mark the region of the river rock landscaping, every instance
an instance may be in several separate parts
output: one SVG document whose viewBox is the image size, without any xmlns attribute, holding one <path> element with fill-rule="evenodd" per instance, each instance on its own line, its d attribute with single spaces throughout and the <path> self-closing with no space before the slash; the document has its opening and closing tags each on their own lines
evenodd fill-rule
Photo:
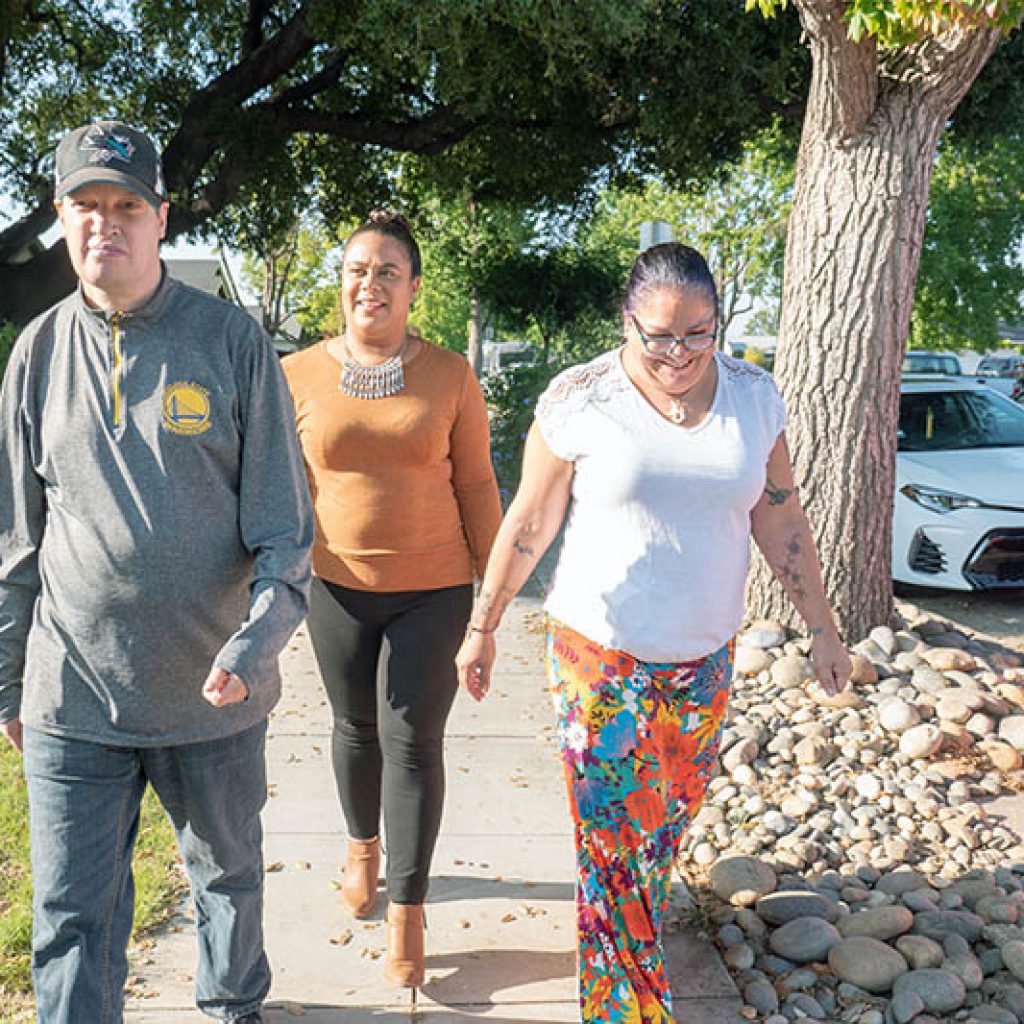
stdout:
<svg viewBox="0 0 1024 1024">
<path fill-rule="evenodd" d="M 712 934 L 743 995 L 745 1017 L 781 1024 L 801 1018 L 862 1024 L 929 1024 L 942 1019 L 1024 1024 L 1024 852 L 1019 835 L 986 814 L 985 801 L 1024 788 L 1024 658 L 992 642 L 976 638 L 903 605 L 903 628 L 879 627 L 853 648 L 854 676 L 848 691 L 831 698 L 813 682 L 808 640 L 770 622 L 753 623 L 738 639 L 731 710 L 721 746 L 721 773 L 713 780 L 679 858 L 683 876 L 701 901 Z"/>
</svg>

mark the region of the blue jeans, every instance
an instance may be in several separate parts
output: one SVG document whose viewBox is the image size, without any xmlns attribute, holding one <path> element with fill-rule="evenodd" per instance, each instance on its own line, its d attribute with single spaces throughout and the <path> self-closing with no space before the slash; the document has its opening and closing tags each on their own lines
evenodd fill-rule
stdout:
<svg viewBox="0 0 1024 1024">
<path fill-rule="evenodd" d="M 25 728 L 24 759 L 29 798 L 34 892 L 33 973 L 38 1019 L 43 1024 L 117 1024 L 121 1022 L 134 903 L 131 856 L 138 829 L 140 804 L 147 782 L 152 785 L 172 821 L 188 874 L 195 906 L 199 951 L 196 993 L 198 1007 L 212 1017 L 231 1022 L 260 1007 L 270 987 L 270 970 L 264 950 L 262 925 L 263 885 L 262 829 L 259 816 L 266 799 L 265 722 L 239 734 L 215 741 L 160 748 L 121 748 L 63 738 Z"/>
</svg>

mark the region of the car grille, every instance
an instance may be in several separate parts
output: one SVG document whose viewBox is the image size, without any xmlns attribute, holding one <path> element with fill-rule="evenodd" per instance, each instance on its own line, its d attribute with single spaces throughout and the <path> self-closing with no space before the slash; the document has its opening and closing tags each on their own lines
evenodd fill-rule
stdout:
<svg viewBox="0 0 1024 1024">
<path fill-rule="evenodd" d="M 941 547 L 925 535 L 923 531 L 919 529 L 915 533 L 910 547 L 909 558 L 910 567 L 917 572 L 932 574 L 938 574 L 946 571 L 946 557 Z"/>
<path fill-rule="evenodd" d="M 983 538 L 965 566 L 964 575 L 973 586 L 980 588 L 1019 587 L 1024 586 L 1024 529 L 1002 529 L 992 531 Z"/>
</svg>

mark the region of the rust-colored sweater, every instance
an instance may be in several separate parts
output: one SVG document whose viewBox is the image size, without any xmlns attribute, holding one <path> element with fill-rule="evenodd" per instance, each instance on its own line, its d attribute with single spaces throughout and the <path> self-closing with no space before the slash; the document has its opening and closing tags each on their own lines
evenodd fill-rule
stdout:
<svg viewBox="0 0 1024 1024">
<path fill-rule="evenodd" d="M 467 583 L 482 575 L 501 517 L 501 506 L 490 457 L 487 411 L 479 385 L 465 357 L 426 342 L 405 369 L 405 387 L 397 395 L 375 400 L 350 397 L 338 389 L 341 366 L 322 343 L 285 358 L 283 366 L 294 400 L 298 428 L 317 517 L 312 570 L 322 579 L 355 589 L 387 592 L 434 589 Z"/>
</svg>

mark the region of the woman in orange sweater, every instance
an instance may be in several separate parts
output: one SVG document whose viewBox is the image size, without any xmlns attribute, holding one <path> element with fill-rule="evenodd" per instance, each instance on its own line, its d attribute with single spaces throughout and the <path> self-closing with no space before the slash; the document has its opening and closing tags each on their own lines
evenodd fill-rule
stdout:
<svg viewBox="0 0 1024 1024">
<path fill-rule="evenodd" d="M 341 903 L 357 918 L 374 912 L 381 852 L 379 825 L 383 811 L 387 856 L 388 937 L 385 976 L 392 984 L 418 988 L 424 978 L 423 907 L 442 810 L 444 786 L 443 743 L 445 724 L 458 686 L 453 659 L 468 625 L 474 575 L 481 577 L 502 513 L 490 457 L 487 413 L 479 385 L 466 358 L 412 335 L 406 321 L 422 275 L 419 249 L 404 218 L 388 211 L 376 211 L 346 242 L 340 276 L 344 333 L 287 358 L 283 365 L 291 389 L 316 512 L 316 533 L 309 624 L 313 646 L 334 716 L 331 756 L 349 837 Z"/>
</svg>

